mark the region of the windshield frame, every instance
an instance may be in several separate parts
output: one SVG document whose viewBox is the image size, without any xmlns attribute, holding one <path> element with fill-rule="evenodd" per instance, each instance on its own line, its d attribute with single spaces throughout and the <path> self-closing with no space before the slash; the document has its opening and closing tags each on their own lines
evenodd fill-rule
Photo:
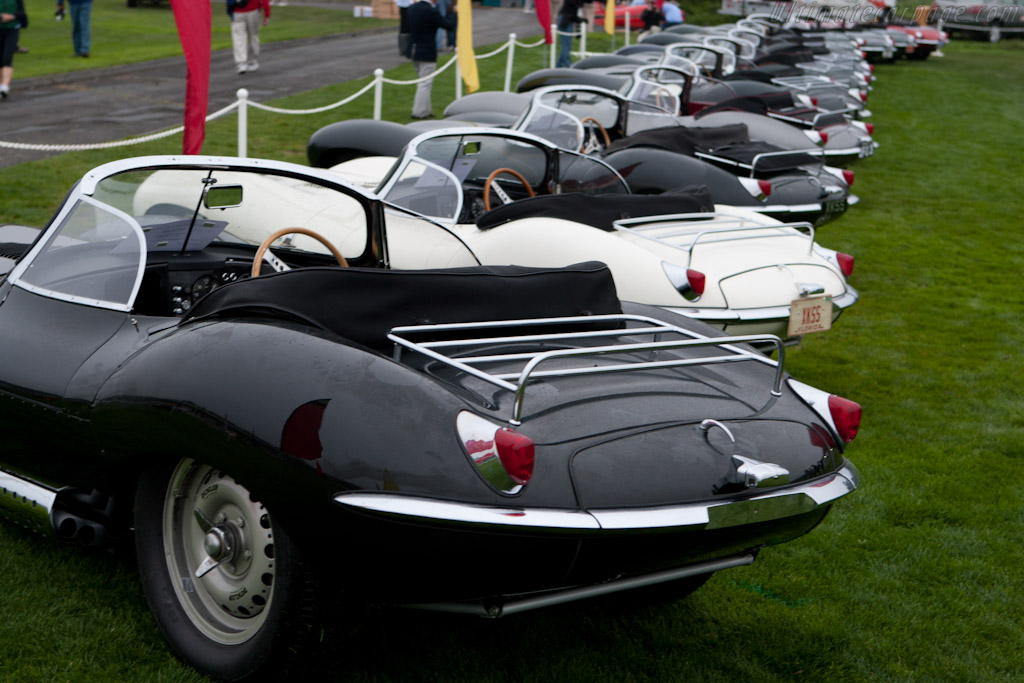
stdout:
<svg viewBox="0 0 1024 683">
<path fill-rule="evenodd" d="M 129 214 L 93 197 L 102 182 L 109 178 L 130 172 L 170 170 L 225 171 L 283 176 L 298 180 L 310 181 L 351 197 L 364 207 L 367 234 L 363 254 L 356 258 L 361 260 L 368 255 L 379 261 L 378 256 L 372 256 L 375 240 L 386 250 L 386 240 L 383 234 L 383 202 L 378 198 L 330 171 L 270 160 L 223 157 L 193 156 L 146 156 L 119 160 L 98 166 L 86 173 L 67 194 L 47 226 L 29 249 L 7 275 L 6 282 L 45 297 L 93 307 L 130 313 L 133 309 L 149 256 L 145 234 L 139 222 Z M 138 267 L 130 297 L 126 304 L 78 296 L 40 287 L 25 281 L 24 276 L 37 257 L 46 250 L 52 239 L 63 229 L 65 220 L 81 203 L 89 204 L 113 215 L 130 226 L 133 233 L 140 243 Z"/>
</svg>

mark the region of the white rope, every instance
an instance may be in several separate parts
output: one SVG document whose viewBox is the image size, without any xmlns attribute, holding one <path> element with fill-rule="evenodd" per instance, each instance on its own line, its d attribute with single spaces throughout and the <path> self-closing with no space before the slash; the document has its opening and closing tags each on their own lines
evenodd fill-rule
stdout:
<svg viewBox="0 0 1024 683">
<path fill-rule="evenodd" d="M 422 78 L 408 81 L 404 81 L 394 80 L 386 78 L 382 78 L 382 82 L 394 85 L 412 85 L 427 81 L 437 77 L 448 68 L 456 63 L 456 56 L 453 56 L 445 65 L 437 69 L 430 74 Z"/>
<path fill-rule="evenodd" d="M 173 136 L 184 131 L 184 126 L 179 126 L 172 129 L 139 137 L 102 143 L 84 144 L 38 144 L 0 141 L 0 148 L 36 151 L 47 151 L 64 152 L 106 149 L 137 145 Z M 372 89 L 378 83 L 375 79 L 355 93 L 334 103 L 317 108 L 297 110 L 280 108 L 247 100 L 246 106 L 274 113 L 289 115 L 301 115 L 322 113 L 350 103 Z M 435 78 L 458 61 L 456 54 L 442 66 L 426 77 L 408 81 L 401 81 L 381 77 L 381 82 L 396 85 L 414 85 Z M 486 59 L 497 55 L 509 48 L 513 44 L 525 48 L 539 47 L 545 43 L 542 37 L 537 42 L 528 44 L 515 40 L 510 40 L 492 52 L 481 55 L 476 55 L 476 59 Z M 210 122 L 240 107 L 238 100 L 213 113 L 207 116 L 205 121 Z M 556 30 L 560 35 L 579 35 L 577 34 L 562 34 Z"/>
<path fill-rule="evenodd" d="M 511 43 L 507 41 L 507 42 L 492 52 L 481 55 L 475 55 L 477 60 L 489 58 L 495 56 L 508 49 Z"/>
<path fill-rule="evenodd" d="M 259 103 L 252 101 L 247 102 L 248 106 L 266 111 L 282 114 L 300 115 L 322 113 L 349 103 L 353 101 L 364 94 L 375 86 L 375 82 L 372 81 L 352 95 L 337 102 L 317 108 L 300 110 L 292 109 L 285 109 Z"/>
<path fill-rule="evenodd" d="M 525 48 L 531 48 L 538 47 L 544 44 L 544 39 L 543 37 L 534 43 L 529 43 L 529 44 L 518 41 L 518 40 L 514 41 L 517 46 Z"/>
<path fill-rule="evenodd" d="M 172 129 L 140 137 L 102 143 L 86 144 L 34 144 L 0 141 L 0 147 L 14 149 L 38 151 L 58 151 L 63 152 L 105 149 L 141 144 L 176 135 L 184 130 L 184 126 L 179 126 Z M 237 101 L 206 117 L 207 122 L 211 121 L 224 115 L 235 109 L 239 106 Z"/>
</svg>

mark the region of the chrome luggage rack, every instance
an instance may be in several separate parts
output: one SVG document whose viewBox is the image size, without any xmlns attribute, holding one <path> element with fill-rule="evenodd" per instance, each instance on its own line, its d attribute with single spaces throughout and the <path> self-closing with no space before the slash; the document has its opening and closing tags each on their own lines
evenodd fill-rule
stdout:
<svg viewBox="0 0 1024 683">
<path fill-rule="evenodd" d="M 393 358 L 400 363 L 403 348 L 418 353 L 513 393 L 515 398 L 509 425 L 520 425 L 527 384 L 532 379 L 588 375 L 745 361 L 759 362 L 776 368 L 770 392 L 772 396 L 781 396 L 785 348 L 781 339 L 774 335 L 755 335 L 708 337 L 650 317 L 630 314 L 602 315 L 405 326 L 393 328 L 387 337 L 395 344 Z M 547 370 L 537 370 L 539 365 L 548 361 L 652 351 L 660 351 L 711 346 L 720 347 L 724 353 L 714 356 L 653 361 L 626 359 L 613 364 L 596 366 L 580 363 Z M 499 344 L 554 343 L 572 345 L 593 340 L 611 342 L 601 345 L 527 352 L 472 355 L 474 350 Z M 533 333 L 514 334 L 516 328 L 597 323 L 633 324 L 633 327 L 543 334 Z M 436 341 L 414 342 L 407 337 L 416 334 L 464 332 L 479 333 L 496 328 L 514 332 L 492 337 L 484 336 Z M 742 343 L 772 344 L 779 353 L 776 361 L 756 351 L 736 347 Z M 523 366 L 518 371 L 495 373 L 483 369 L 487 364 L 521 362 Z M 639 336 L 654 337 L 650 342 L 638 343 L 629 341 Z M 657 339 L 661 335 L 673 335 L 676 339 L 666 341 Z"/>
<path fill-rule="evenodd" d="M 755 177 L 758 164 L 768 159 L 799 155 L 815 157 L 824 156 L 825 152 L 823 148 L 802 150 L 785 150 L 760 153 L 755 155 L 749 164 L 741 161 L 721 156 L 712 152 L 695 152 L 694 156 L 700 159 L 721 164 L 749 172 L 751 178 Z"/>
<path fill-rule="evenodd" d="M 806 93 L 813 90 L 825 88 L 833 88 L 839 85 L 835 80 L 823 75 L 808 74 L 801 76 L 792 76 L 771 78 L 771 83 L 794 90 L 799 90 Z"/>
<path fill-rule="evenodd" d="M 612 222 L 615 228 L 672 248 L 687 250 L 692 261 L 694 248 L 702 241 L 706 244 L 764 238 L 791 237 L 794 232 L 809 239 L 808 253 L 812 253 L 815 240 L 815 229 L 809 222 L 776 223 L 759 223 L 750 217 L 725 213 L 684 213 L 623 219 Z M 723 237 L 726 233 L 747 233 L 760 232 L 761 234 L 746 234 Z"/>
</svg>

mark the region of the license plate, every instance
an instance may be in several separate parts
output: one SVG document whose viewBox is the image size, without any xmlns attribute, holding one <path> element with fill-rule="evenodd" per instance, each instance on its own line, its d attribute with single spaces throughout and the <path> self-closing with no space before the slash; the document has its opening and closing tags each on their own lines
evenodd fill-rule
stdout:
<svg viewBox="0 0 1024 683">
<path fill-rule="evenodd" d="M 847 210 L 847 199 L 839 199 L 837 200 L 831 200 L 823 203 L 823 212 L 826 216 L 830 216 L 842 213 Z"/>
<path fill-rule="evenodd" d="M 859 158 L 866 158 L 872 156 L 875 150 L 874 146 L 873 141 L 869 140 L 864 140 L 860 144 Z"/>
<path fill-rule="evenodd" d="M 832 317 L 832 298 L 829 294 L 824 296 L 793 300 L 791 304 L 791 310 L 788 329 L 788 336 L 793 337 L 824 331 L 830 329 Z"/>
</svg>

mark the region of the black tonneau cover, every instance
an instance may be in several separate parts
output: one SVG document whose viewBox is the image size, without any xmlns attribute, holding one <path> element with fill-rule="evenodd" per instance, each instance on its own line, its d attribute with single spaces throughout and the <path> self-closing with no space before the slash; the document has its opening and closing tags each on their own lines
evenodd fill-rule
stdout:
<svg viewBox="0 0 1024 683">
<path fill-rule="evenodd" d="M 607 231 L 614 230 L 613 222 L 620 219 L 660 215 L 714 211 L 714 205 L 706 186 L 689 186 L 658 195 L 601 195 L 595 196 L 578 193 L 544 195 L 516 201 L 496 208 L 481 215 L 477 221 L 477 226 L 483 231 L 515 220 L 534 217 L 556 218 L 581 223 Z"/>
<path fill-rule="evenodd" d="M 758 155 L 785 152 L 777 156 L 763 157 L 757 161 L 756 171 L 772 173 L 792 170 L 803 166 L 820 164 L 821 160 L 815 156 L 795 151 L 786 150 L 770 143 L 750 140 L 746 124 L 733 124 L 725 126 L 702 128 L 687 128 L 676 126 L 651 129 L 620 139 L 607 147 L 605 153 L 639 147 L 652 147 L 689 156 L 694 156 L 701 153 L 737 162 L 750 168 Z"/>
<path fill-rule="evenodd" d="M 192 307 L 180 323 L 215 317 L 263 316 L 303 322 L 332 332 L 364 346 L 381 349 L 391 345 L 386 336 L 392 328 L 414 324 L 470 322 L 622 313 L 613 278 L 604 263 L 587 262 L 561 268 L 538 268 L 515 266 L 487 266 L 430 270 L 395 270 L 329 267 L 304 268 L 237 281 L 213 290 Z"/>
</svg>

